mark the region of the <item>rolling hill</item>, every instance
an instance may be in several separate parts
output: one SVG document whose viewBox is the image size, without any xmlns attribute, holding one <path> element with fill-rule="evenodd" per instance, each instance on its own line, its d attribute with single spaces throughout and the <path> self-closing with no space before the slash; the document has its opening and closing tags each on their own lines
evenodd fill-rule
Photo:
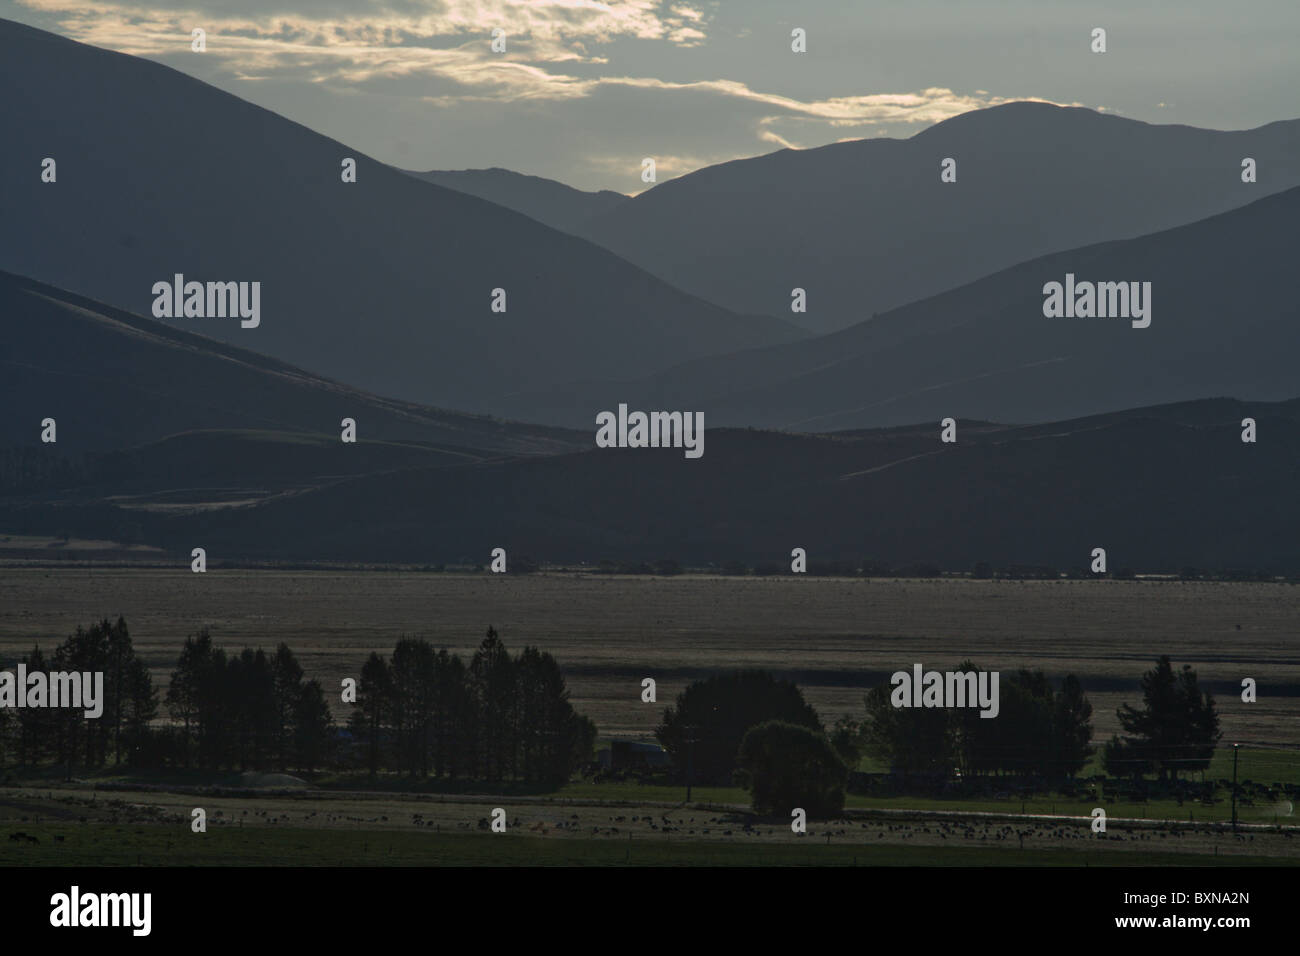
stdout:
<svg viewBox="0 0 1300 956">
<path fill-rule="evenodd" d="M 705 456 L 689 461 L 676 449 L 608 449 L 444 467 L 410 467 L 349 478 L 242 506 L 165 508 L 111 502 L 90 488 L 0 506 L 0 528 L 21 534 L 61 526 L 84 538 L 110 538 L 126 529 L 136 542 L 163 547 L 178 561 L 200 542 L 213 560 L 396 563 L 481 562 L 498 546 L 516 559 L 596 565 L 605 560 L 633 562 L 670 558 L 691 565 L 740 561 L 788 568 L 791 548 L 804 547 L 811 562 L 874 560 L 898 567 L 920 564 L 965 571 L 977 563 L 1085 568 L 1095 547 L 1106 548 L 1111 570 L 1176 571 L 1185 567 L 1300 573 L 1300 505 L 1293 491 L 1300 476 L 1300 400 L 1271 404 L 1214 399 L 1023 428 L 961 421 L 956 444 L 943 444 L 936 426 L 882 429 L 839 436 L 724 429 L 709 432 Z M 1241 442 L 1241 419 L 1256 418 L 1258 442 Z"/>
<path fill-rule="evenodd" d="M 1295 259 L 1294 223 L 1300 218 L 1300 186 L 1198 222 L 1133 239 L 1111 241 L 1033 259 L 948 292 L 897 309 L 842 331 L 800 342 L 692 362 L 635 383 L 606 382 L 517 397 L 534 419 L 586 426 L 592 408 L 630 407 L 703 410 L 706 423 L 820 431 L 933 421 L 949 416 L 1021 423 L 1055 421 L 1120 409 L 1224 395 L 1269 402 L 1294 397 L 1300 360 L 1300 303 L 1290 286 Z M 1081 282 L 1151 282 L 1151 323 L 1136 329 L 1127 318 L 1046 318 L 1044 286 L 1073 274 Z"/>
<path fill-rule="evenodd" d="M 342 418 L 354 418 L 362 441 L 419 443 L 456 460 L 555 453 L 587 445 L 586 434 L 465 414 L 382 398 L 312 374 L 275 359 L 144 318 L 20 277 L 0 272 L 0 311 L 5 323 L 4 348 L 0 353 L 0 372 L 5 382 L 5 414 L 0 420 L 0 446 L 40 447 L 61 455 L 124 450 L 192 431 L 239 430 L 328 437 L 339 447 Z M 56 420 L 57 443 L 41 445 L 41 421 L 48 417 Z M 159 478 L 165 480 L 175 462 L 158 460 Z M 259 453 L 251 473 L 266 463 Z"/>
</svg>

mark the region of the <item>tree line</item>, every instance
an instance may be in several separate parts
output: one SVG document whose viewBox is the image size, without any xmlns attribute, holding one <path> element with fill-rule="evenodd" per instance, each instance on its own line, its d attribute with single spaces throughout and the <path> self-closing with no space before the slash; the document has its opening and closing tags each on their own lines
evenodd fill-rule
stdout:
<svg viewBox="0 0 1300 956">
<path fill-rule="evenodd" d="M 986 719 L 974 708 L 895 708 L 891 703 L 891 685 L 874 687 L 865 697 L 865 718 L 862 722 L 844 721 L 838 726 L 836 740 L 839 751 L 854 756 L 865 754 L 890 768 L 906 785 L 916 782 L 939 782 L 958 776 L 968 781 L 995 775 L 1037 777 L 1058 781 L 1075 776 L 1092 757 L 1092 707 L 1075 675 L 1067 675 L 1056 689 L 1042 671 L 1023 669 L 1002 676 L 1000 684 L 1000 712 L 996 718 Z M 959 672 L 979 671 L 969 660 L 954 669 Z"/>
<path fill-rule="evenodd" d="M 292 650 L 282 642 L 271 652 L 247 647 L 236 654 L 216 646 L 207 628 L 186 638 L 164 694 L 155 687 L 148 667 L 136 654 L 124 618 L 79 629 L 47 658 L 38 647 L 21 659 L 29 671 L 104 672 L 104 711 L 92 720 L 75 708 L 0 709 L 0 759 L 31 767 L 46 763 L 85 768 L 126 765 L 138 769 L 179 768 L 300 771 L 365 768 L 373 775 L 389 769 L 416 777 L 560 784 L 592 755 L 596 725 L 573 709 L 559 666 L 550 654 L 529 646 L 512 658 L 492 628 L 468 664 L 422 639 L 400 638 L 389 659 L 373 652 L 362 668 L 349 699 L 346 683 L 341 697 L 351 712 L 344 734 L 336 727 L 323 685 L 307 679 Z"/>
<path fill-rule="evenodd" d="M 414 777 L 561 784 L 592 756 L 597 731 L 594 722 L 573 710 L 560 668 L 551 655 L 529 646 L 513 658 L 491 627 L 469 663 L 420 639 L 399 640 L 389 661 L 372 652 L 362 669 L 350 728 L 365 755 L 365 765 L 372 775 L 387 767 Z"/>
<path fill-rule="evenodd" d="M 288 770 L 291 766 L 311 771 L 327 762 L 335 735 L 331 713 L 322 685 L 316 680 L 304 681 L 302 669 L 291 649 L 282 642 L 270 655 L 260 648 L 246 648 L 234 655 L 215 645 L 206 627 L 186 639 L 165 696 L 165 704 L 174 726 L 164 735 L 169 746 L 157 747 L 150 763 L 207 769 Z"/>
<path fill-rule="evenodd" d="M 749 789 L 759 812 L 783 812 L 800 805 L 811 815 L 832 815 L 841 810 L 849 774 L 866 755 L 885 767 L 904 788 L 931 788 L 957 779 L 973 784 L 999 775 L 1062 784 L 1076 777 L 1094 757 L 1092 707 L 1077 676 L 1067 675 L 1056 685 L 1040 670 L 1023 669 L 1001 676 L 999 716 L 984 719 L 977 708 L 893 707 L 890 683 L 875 687 L 865 696 L 863 718 L 844 716 L 828 730 L 796 684 L 760 670 L 733 671 L 691 683 L 666 710 L 655 735 L 671 758 L 677 781 L 720 786 L 737 783 Z M 1135 778 L 1154 773 L 1162 780 L 1207 767 L 1221 734 L 1213 696 L 1198 687 L 1195 671 L 1186 665 L 1176 674 L 1167 655 L 1142 677 L 1142 706 L 1122 705 L 1117 712 L 1123 732 L 1102 746 L 1102 767 L 1111 776 Z M 969 660 L 955 670 L 979 671 Z"/>
<path fill-rule="evenodd" d="M 0 709 L 0 759 L 13 758 L 26 767 L 49 761 L 67 766 L 101 767 L 111 760 L 115 766 L 129 760 L 147 742 L 152 722 L 158 714 L 157 694 L 148 667 L 136 656 L 126 622 L 120 616 L 114 624 L 105 619 L 87 628 L 78 627 L 75 633 L 58 645 L 48 657 L 37 646 L 21 659 L 29 672 L 100 672 L 104 673 L 103 712 L 99 718 L 86 719 L 83 710 L 72 708 L 42 708 Z"/>
</svg>

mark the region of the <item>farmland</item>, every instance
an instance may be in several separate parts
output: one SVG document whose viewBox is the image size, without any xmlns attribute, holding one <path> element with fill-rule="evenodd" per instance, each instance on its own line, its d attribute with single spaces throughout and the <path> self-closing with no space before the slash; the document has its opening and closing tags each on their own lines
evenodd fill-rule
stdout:
<svg viewBox="0 0 1300 956">
<path fill-rule="evenodd" d="M 422 637 L 467 655 L 491 624 L 511 649 L 533 644 L 553 653 L 564 670 L 576 708 L 595 719 L 603 735 L 649 737 L 665 706 L 692 679 L 729 666 L 766 667 L 797 681 L 828 724 L 842 713 L 860 714 L 863 691 L 914 662 L 946 668 L 968 658 L 984 669 L 1042 668 L 1050 676 L 1078 674 L 1093 704 L 1096 742 L 1118 730 L 1115 707 L 1139 698 L 1138 679 L 1160 653 L 1194 667 L 1220 704 L 1224 740 L 1300 752 L 1300 590 L 1287 584 L 1154 581 L 980 581 L 704 576 L 645 577 L 553 572 L 527 576 L 404 572 L 213 570 L 198 576 L 187 569 L 7 568 L 0 571 L 0 657 L 9 662 L 38 643 L 47 648 L 98 617 L 125 615 L 136 647 L 163 688 L 185 636 L 207 625 L 217 643 L 228 647 L 290 645 L 308 673 L 329 688 L 357 672 L 370 651 L 388 653 L 401 635 Z M 1241 703 L 1239 684 L 1247 676 L 1259 683 L 1258 703 Z M 658 705 L 641 703 L 641 680 L 657 680 Z"/>
<path fill-rule="evenodd" d="M 520 576 L 434 572 L 134 569 L 14 567 L 0 571 L 0 656 L 8 663 L 37 643 L 50 648 L 81 624 L 122 613 L 158 687 L 165 687 L 183 639 L 204 626 L 226 647 L 291 645 L 307 672 L 330 688 L 357 672 L 371 650 L 387 654 L 401 635 L 420 636 L 468 656 L 491 623 L 513 650 L 532 643 L 555 654 L 578 708 L 596 721 L 602 737 L 650 737 L 666 705 L 694 678 L 735 666 L 766 667 L 798 682 L 827 724 L 842 714 L 860 716 L 863 691 L 914 662 L 945 668 L 968 658 L 985 669 L 1043 668 L 1052 677 L 1076 673 L 1094 705 L 1095 744 L 1117 731 L 1116 706 L 1140 700 L 1139 677 L 1159 653 L 1195 667 L 1218 701 L 1225 736 L 1206 778 L 1231 776 L 1231 742 L 1240 742 L 1242 780 L 1300 782 L 1300 589 L 1282 584 L 1155 581 L 1007 581 L 603 575 L 562 571 Z M 1300 854 L 1295 808 L 1286 798 L 1241 806 L 1242 832 L 1231 833 L 1229 803 L 1127 802 L 1093 794 L 949 798 L 849 796 L 843 820 L 810 822 L 808 836 L 792 835 L 788 821 L 755 818 L 740 788 L 697 788 L 689 805 L 680 787 L 574 781 L 557 791 L 508 785 L 498 794 L 467 793 L 387 774 L 374 784 L 342 772 L 317 776 L 314 789 L 279 792 L 241 786 L 239 774 L 166 772 L 131 774 L 109 768 L 68 781 L 57 771 L 11 775 L 0 792 L 0 835 L 26 832 L 42 842 L 0 840 L 0 863 L 306 865 L 536 864 L 1091 865 L 1293 862 Z M 481 823 L 497 805 L 508 810 L 509 832 L 492 835 Z M 1090 832 L 1089 811 L 1104 802 L 1111 821 L 1108 835 Z M 200 805 L 208 812 L 209 833 L 191 834 L 188 811 Z M 1238 689 L 1244 676 L 1258 681 L 1259 702 L 1242 703 Z M 640 701 L 645 676 L 659 684 L 656 705 Z M 335 719 L 347 716 L 335 698 Z"/>
</svg>

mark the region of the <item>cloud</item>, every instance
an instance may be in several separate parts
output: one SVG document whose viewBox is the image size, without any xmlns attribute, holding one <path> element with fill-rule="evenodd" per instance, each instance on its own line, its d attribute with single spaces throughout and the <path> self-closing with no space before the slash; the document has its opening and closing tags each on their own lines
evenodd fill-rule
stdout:
<svg viewBox="0 0 1300 956">
<path fill-rule="evenodd" d="M 558 62 L 587 58 L 586 46 L 623 39 L 660 40 L 679 45 L 693 45 L 706 38 L 707 14 L 689 4 L 677 3 L 665 11 L 656 0 L 433 0 L 424 4 L 366 0 L 344 3 L 322 0 L 304 5 L 304 9 L 271 11 L 268 3 L 223 3 L 219 10 L 202 1 L 173 8 L 88 0 L 16 0 L 20 5 L 51 17 L 65 33 L 83 41 L 137 55 L 158 55 L 176 51 L 196 25 L 208 31 L 211 55 L 241 59 L 257 53 L 328 59 L 372 58 L 404 71 L 435 65 L 426 55 L 430 47 L 451 46 L 483 59 L 495 55 L 488 48 L 493 28 L 505 30 L 508 50 L 534 62 Z"/>
<path fill-rule="evenodd" d="M 1048 102 L 1035 97 L 1003 97 L 988 95 L 962 95 L 946 88 L 931 88 L 909 93 L 885 93 L 807 100 L 756 91 L 740 81 L 714 80 L 694 82 L 673 82 L 650 78 L 606 77 L 597 82 L 604 84 L 679 91 L 684 90 L 707 91 L 781 110 L 784 115 L 814 119 L 836 126 L 852 126 L 870 123 L 898 123 L 930 125 L 969 111 L 1009 102 L 1026 100 Z M 764 118 L 769 123 L 779 117 Z"/>
<path fill-rule="evenodd" d="M 656 183 L 673 178 L 704 167 L 743 157 L 727 154 L 708 155 L 702 154 L 684 155 L 656 154 L 650 158 L 655 159 Z M 624 155 L 597 155 L 586 158 L 587 167 L 598 172 L 639 177 L 642 170 L 640 160 Z M 652 184 L 645 184 L 646 189 Z"/>
<path fill-rule="evenodd" d="M 189 52 L 190 31 L 198 25 L 207 32 L 205 59 L 222 61 L 231 74 L 253 77 L 302 72 L 317 82 L 336 80 L 353 85 L 383 78 L 426 77 L 451 82 L 469 101 L 487 95 L 496 100 L 568 99 L 587 96 L 601 86 L 624 86 L 673 91 L 712 92 L 839 125 L 857 125 L 868 122 L 933 123 L 968 110 L 1007 101 L 983 92 L 962 97 L 946 89 L 803 100 L 759 91 L 735 80 L 719 79 L 683 82 L 645 76 L 573 75 L 570 66 L 607 66 L 608 58 L 592 53 L 590 48 L 629 38 L 689 47 L 707 40 L 708 13 L 687 3 L 662 4 L 653 0 L 446 0 L 421 4 L 361 0 L 338 8 L 329 0 L 307 12 L 258 13 L 251 2 L 247 12 L 217 13 L 200 2 L 191 7 L 152 8 L 126 3 L 91 3 L 86 0 L 18 0 L 24 6 L 53 16 L 63 31 L 80 40 L 134 55 L 157 57 Z M 495 26 L 506 30 L 507 52 L 492 53 L 489 40 Z M 441 103 L 456 94 L 438 94 Z"/>
<path fill-rule="evenodd" d="M 700 76 L 700 72 L 725 69 L 715 56 L 706 60 L 694 51 L 708 42 L 716 5 L 684 0 L 221 0 L 194 0 L 188 5 L 149 7 L 131 0 L 16 0 L 71 37 L 116 51 L 158 59 L 216 82 L 304 84 L 334 95 L 365 93 L 383 96 L 385 116 L 409 115 L 409 108 L 438 108 L 443 129 L 464 113 L 490 103 L 494 116 L 517 123 L 522 111 L 571 106 L 577 113 L 564 121 L 602 133 L 622 124 L 622 135 L 591 152 L 624 169 L 629 154 L 646 155 L 638 140 L 649 137 L 666 155 L 658 158 L 661 179 L 770 146 L 793 148 L 929 125 L 968 111 L 1011 101 L 982 90 L 965 94 L 937 86 L 910 92 L 791 96 L 756 87 L 762 81 Z M 190 52 L 190 34 L 195 26 L 206 30 L 206 52 Z M 506 53 L 491 51 L 492 29 L 506 31 Z M 595 171 L 604 165 L 597 157 L 586 164 Z M 648 60 L 646 45 L 662 47 Z M 610 144 L 628 150 L 615 158 Z M 646 136 L 623 122 L 629 117 Z"/>
</svg>

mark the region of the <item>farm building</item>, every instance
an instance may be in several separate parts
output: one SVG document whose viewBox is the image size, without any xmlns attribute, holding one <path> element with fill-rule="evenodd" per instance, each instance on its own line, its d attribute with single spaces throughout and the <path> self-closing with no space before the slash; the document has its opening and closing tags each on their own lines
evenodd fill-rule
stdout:
<svg viewBox="0 0 1300 956">
<path fill-rule="evenodd" d="M 658 744 L 627 740 L 612 740 L 609 747 L 598 750 L 597 758 L 602 768 L 614 770 L 627 769 L 654 769 L 666 767 L 670 764 L 670 757 Z"/>
</svg>

